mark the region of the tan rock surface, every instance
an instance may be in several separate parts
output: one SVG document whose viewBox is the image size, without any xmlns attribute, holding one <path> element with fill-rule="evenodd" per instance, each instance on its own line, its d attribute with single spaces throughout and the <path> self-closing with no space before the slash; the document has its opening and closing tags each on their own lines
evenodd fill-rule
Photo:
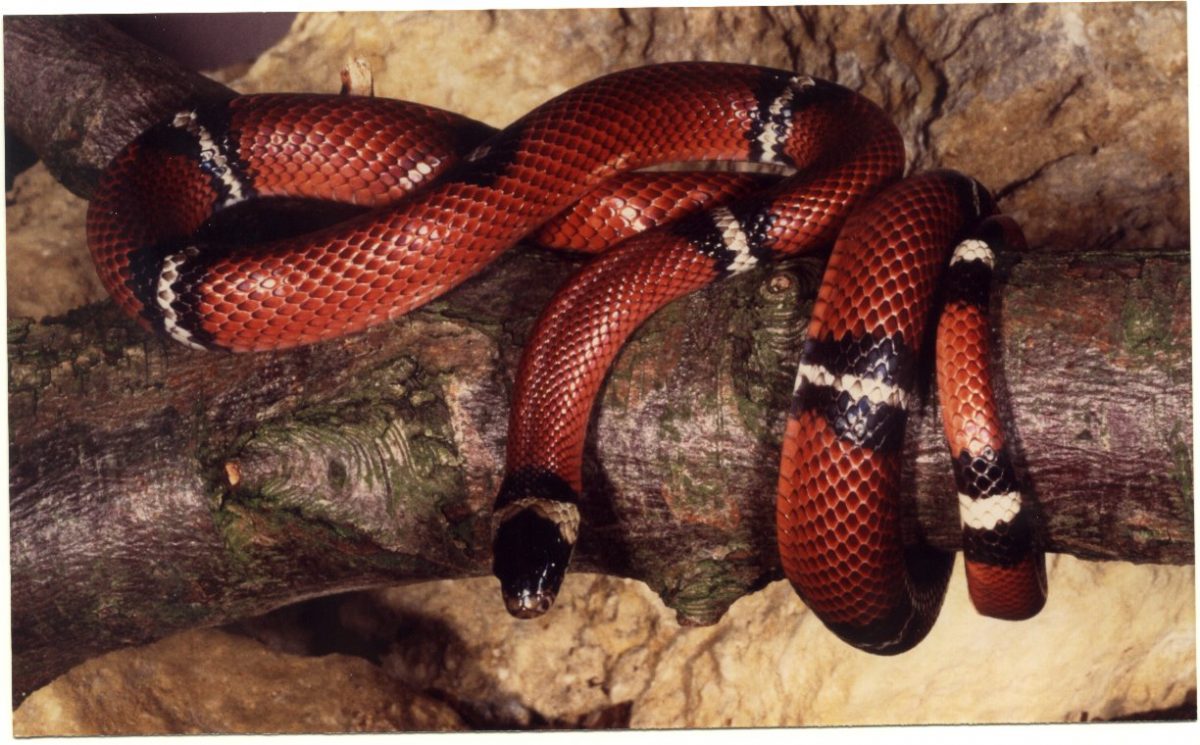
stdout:
<svg viewBox="0 0 1200 745">
<path fill-rule="evenodd" d="M 338 655 L 307 659 L 272 651 L 255 641 L 216 630 L 202 630 L 181 634 L 142 648 L 118 651 L 83 664 L 30 696 L 14 713 L 14 732 L 16 736 L 211 733 L 371 732 L 405 730 L 462 730 L 461 719 L 446 705 L 401 686 L 365 660 Z"/>
<path fill-rule="evenodd" d="M 858 652 L 834 639 L 782 581 L 738 602 L 716 626 L 684 628 L 643 584 L 595 575 L 569 575 L 557 606 L 543 619 L 524 623 L 504 615 L 493 579 L 435 582 L 347 599 L 340 614 L 343 632 L 368 640 L 391 639 L 380 669 L 361 659 L 335 654 L 311 659 L 269 651 L 255 641 L 217 631 L 189 632 L 143 648 L 115 652 L 82 665 L 30 697 L 14 714 L 18 735 L 119 733 L 367 731 L 457 728 L 461 720 L 448 706 L 413 691 L 430 690 L 493 723 L 516 727 L 539 719 L 571 723 L 626 703 L 631 727 L 692 727 L 1045 722 L 1111 719 L 1184 704 L 1195 685 L 1194 570 L 1190 568 L 1089 563 L 1062 556 L 1050 561 L 1051 601 L 1039 617 L 1017 625 L 978 617 L 970 606 L 958 568 L 939 622 L 922 646 L 897 658 L 878 658 Z M 271 641 L 293 647 L 307 633 L 286 628 Z"/>
<path fill-rule="evenodd" d="M 108 296 L 95 271 L 84 240 L 84 224 L 87 202 L 71 194 L 54 180 L 44 166 L 39 163 L 17 177 L 13 188 L 7 195 L 5 252 L 7 264 L 7 298 L 9 315 L 37 318 L 63 313 L 72 308 L 104 299 Z"/>
<path fill-rule="evenodd" d="M 675 8 L 301 15 L 291 34 L 231 84 L 239 90 L 337 90 L 340 64 L 350 56 L 364 56 L 374 68 L 377 95 L 422 101 L 503 126 L 547 98 L 599 74 L 650 62 L 697 59 L 745 62 L 793 69 L 839 81 L 880 102 L 902 129 L 915 168 L 954 167 L 976 176 L 995 189 L 1010 188 L 1006 209 L 1025 222 L 1032 246 L 1060 249 L 1099 244 L 1138 249 L 1186 243 L 1186 53 L 1183 3 L 943 6 Z"/>
<path fill-rule="evenodd" d="M 437 633 L 400 639 L 384 660 L 388 671 L 414 688 L 452 689 L 463 699 L 511 700 L 550 717 L 565 717 L 632 700 L 632 727 L 719 727 L 982 722 L 1061 722 L 1114 717 L 1181 704 L 1196 684 L 1193 568 L 1090 563 L 1059 555 L 1050 562 L 1051 600 L 1034 620 L 1013 624 L 977 616 L 968 602 L 960 563 L 939 622 L 924 643 L 907 654 L 885 659 L 857 652 L 835 639 L 782 581 L 737 602 L 716 626 L 685 629 L 644 585 L 591 575 L 569 575 L 557 606 L 542 619 L 524 622 L 503 616 L 494 580 L 442 582 L 381 592 L 381 600 L 402 618 L 431 617 L 440 620 Z"/>
</svg>

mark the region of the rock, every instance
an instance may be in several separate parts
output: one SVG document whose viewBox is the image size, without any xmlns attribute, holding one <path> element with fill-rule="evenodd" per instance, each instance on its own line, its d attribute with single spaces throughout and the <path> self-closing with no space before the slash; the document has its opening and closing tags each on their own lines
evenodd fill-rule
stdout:
<svg viewBox="0 0 1200 745">
<path fill-rule="evenodd" d="M 782 581 L 738 601 L 717 625 L 695 628 L 679 627 L 661 602 L 642 584 L 593 575 L 569 575 L 555 608 L 539 620 L 521 621 L 504 616 L 494 579 L 439 582 L 381 592 L 378 597 L 413 634 L 401 634 L 384 658 L 385 669 L 414 689 L 453 690 L 459 699 L 503 702 L 513 711 L 530 709 L 550 718 L 564 718 L 630 701 L 633 728 L 1043 722 L 1107 719 L 1183 704 L 1195 686 L 1194 568 L 1082 562 L 1066 555 L 1050 559 L 1050 600 L 1041 614 L 1028 622 L 1012 623 L 978 617 L 969 603 L 960 562 L 940 618 L 929 637 L 911 652 L 888 659 L 861 653 L 835 639 Z"/>
<path fill-rule="evenodd" d="M 1061 722 L 1112 719 L 1195 703 L 1194 568 L 1083 562 L 1061 555 L 1050 560 L 1051 599 L 1042 614 L 1029 622 L 1009 623 L 978 617 L 970 606 L 961 569 L 957 567 L 942 615 L 930 636 L 915 650 L 895 658 L 879 658 L 855 651 L 834 638 L 782 581 L 737 602 L 719 623 L 703 628 L 680 627 L 659 599 L 642 583 L 595 575 L 569 574 L 555 608 L 541 620 L 521 621 L 506 616 L 491 578 L 436 582 L 318 601 L 325 611 L 313 632 L 314 613 L 282 612 L 273 623 L 245 624 L 242 629 L 293 651 L 326 654 L 309 659 L 265 649 L 259 642 L 217 631 L 192 631 L 143 648 L 115 652 L 85 663 L 29 698 L 15 713 L 16 734 L 142 734 L 171 732 L 366 731 L 458 728 L 461 714 L 476 727 L 603 726 L 614 721 L 633 728 L 974 723 Z M 359 658 L 327 653 L 331 645 L 382 659 L 382 670 Z M 434 691 L 449 707 L 414 691 Z"/>
<path fill-rule="evenodd" d="M 6 212 L 7 295 L 9 316 L 39 318 L 64 313 L 72 308 L 106 299 L 107 294 L 96 273 L 84 239 L 86 201 L 74 196 L 54 180 L 44 166 L 39 163 L 17 176 L 12 190 L 6 194 L 8 206 Z"/>
<path fill-rule="evenodd" d="M 258 642 L 216 630 L 199 630 L 178 635 L 145 647 L 120 651 L 86 662 L 30 696 L 14 713 L 14 734 L 20 737 L 51 735 L 137 735 L 197 733 L 268 733 L 369 732 L 463 729 L 462 720 L 446 705 L 401 686 L 363 659 L 338 655 L 315 658 L 302 658 L 271 651 Z"/>
<path fill-rule="evenodd" d="M 841 82 L 882 104 L 902 129 L 915 169 L 950 167 L 972 174 L 1003 195 L 1002 205 L 1026 225 L 1031 244 L 1039 250 L 1181 248 L 1188 244 L 1185 9 L 1179 4 L 1035 4 L 1029 5 L 770 7 L 464 11 L 452 13 L 338 14 L 300 15 L 288 36 L 231 84 L 239 90 L 337 90 L 339 68 L 348 56 L 365 56 L 375 71 L 376 95 L 421 101 L 503 126 L 551 96 L 606 72 L 646 63 L 692 59 L 744 62 L 792 69 Z"/>
</svg>

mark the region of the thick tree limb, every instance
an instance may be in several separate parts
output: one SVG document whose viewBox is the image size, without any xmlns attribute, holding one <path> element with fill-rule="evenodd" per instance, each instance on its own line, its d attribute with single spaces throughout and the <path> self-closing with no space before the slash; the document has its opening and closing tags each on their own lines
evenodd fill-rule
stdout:
<svg viewBox="0 0 1200 745">
<path fill-rule="evenodd" d="M 122 147 L 143 130 L 189 100 L 225 98 L 234 95 L 230 89 L 181 66 L 98 19 L 85 16 L 12 16 L 4 18 L 5 124 L 40 157 L 61 183 L 80 197 L 89 198 L 100 171 Z"/>
<path fill-rule="evenodd" d="M 520 347 L 538 310 L 576 262 L 515 251 L 495 266 L 442 300 L 398 322 L 349 339 L 286 353 L 237 356 L 202 354 L 165 346 L 123 320 L 110 305 L 90 306 L 59 320 L 10 322 L 10 427 L 14 688 L 18 698 L 88 656 L 186 628 L 229 621 L 313 595 L 375 585 L 489 572 L 489 503 L 500 480 L 509 388 Z M 574 567 L 645 580 L 688 623 L 712 622 L 736 598 L 779 576 L 773 540 L 773 494 L 780 433 L 809 295 L 820 270 L 802 261 L 743 278 L 669 307 L 636 335 L 610 377 L 592 430 L 584 529 Z M 1190 310 L 1186 252 L 1015 256 L 998 295 L 1004 354 L 999 366 L 1019 445 L 1021 465 L 1042 505 L 1048 548 L 1089 558 L 1181 563 L 1192 562 Z M 928 406 L 907 445 L 909 491 L 918 495 L 915 524 L 928 542 L 947 548 L 958 546 L 949 464 Z M 86 149 L 59 147 L 54 133 L 41 152 L 64 153 L 68 173 L 87 191 Z M 47 23 L 6 18 L 6 69 L 15 28 L 34 39 Z M 52 117 L 14 98 L 8 114 Z"/>
<path fill-rule="evenodd" d="M 194 353 L 166 346 L 126 323 L 108 306 L 93 306 L 43 325 L 18 321 L 10 327 L 11 494 L 14 662 L 19 690 L 28 690 L 90 655 L 188 627 L 232 620 L 313 595 L 388 583 L 485 574 L 489 571 L 489 504 L 500 479 L 509 387 L 518 351 L 536 312 L 574 263 L 529 253 L 516 253 L 450 296 L 386 328 L 295 352 L 240 356 Z M 685 623 L 712 622 L 736 598 L 779 576 L 773 540 L 773 491 L 780 433 L 806 307 L 797 304 L 797 288 L 812 283 L 811 263 L 739 280 L 669 307 L 639 332 L 610 377 L 592 434 L 586 521 L 574 568 L 640 578 L 660 593 Z M 1043 506 L 1049 549 L 1091 558 L 1183 563 L 1192 561 L 1189 367 L 1186 256 L 1102 256 L 1082 258 L 1030 256 L 1014 267 L 1003 291 L 1004 376 L 1025 470 Z M 920 526 L 928 541 L 948 549 L 958 545 L 949 462 L 928 410 L 908 446 L 910 492 L 918 494 Z"/>
</svg>

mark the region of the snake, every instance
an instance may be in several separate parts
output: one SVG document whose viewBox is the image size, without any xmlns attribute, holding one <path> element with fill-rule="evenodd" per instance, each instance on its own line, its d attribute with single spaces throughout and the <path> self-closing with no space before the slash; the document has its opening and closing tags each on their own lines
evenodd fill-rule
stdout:
<svg viewBox="0 0 1200 745">
<path fill-rule="evenodd" d="M 936 317 L 937 383 L 957 489 L 969 594 L 982 614 L 1016 621 L 1038 614 L 1047 596 L 1037 508 L 1017 478 L 990 382 L 988 301 L 997 252 L 1025 248 L 1022 231 L 978 181 L 950 170 L 903 176 L 906 155 L 900 132 L 880 107 L 847 87 L 790 71 L 736 63 L 674 62 L 621 70 L 572 87 L 499 131 L 437 107 L 373 97 L 305 94 L 257 94 L 195 104 L 148 128 L 105 167 L 87 211 L 87 238 L 98 274 L 118 306 L 150 331 L 194 349 L 245 352 L 276 350 L 340 338 L 399 317 L 460 285 L 521 240 L 598 255 L 560 288 L 534 325 L 515 377 L 503 475 L 493 509 L 493 567 L 509 614 L 522 618 L 541 616 L 553 605 L 579 535 L 584 437 L 598 391 L 625 340 L 647 318 L 670 301 L 784 256 L 832 249 L 803 345 L 781 450 L 775 531 L 783 573 L 803 600 L 833 633 L 856 648 L 878 654 L 902 653 L 924 639 L 940 611 L 955 553 L 905 541 L 901 524 L 900 451 L 924 339 Z M 343 220 L 295 234 L 230 241 L 209 229 L 215 220 L 273 200 L 314 200 L 352 207 Z M 787 176 L 647 171 L 660 163 L 739 160 L 784 169 Z"/>
</svg>

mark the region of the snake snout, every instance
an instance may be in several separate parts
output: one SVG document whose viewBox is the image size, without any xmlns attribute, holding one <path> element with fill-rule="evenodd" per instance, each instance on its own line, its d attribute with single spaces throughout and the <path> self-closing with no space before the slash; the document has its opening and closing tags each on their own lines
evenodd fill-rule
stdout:
<svg viewBox="0 0 1200 745">
<path fill-rule="evenodd" d="M 505 597 L 505 605 L 507 610 L 512 616 L 522 619 L 530 619 L 538 617 L 547 612 L 554 603 L 555 597 L 553 593 L 522 593 L 518 595 Z"/>
<path fill-rule="evenodd" d="M 500 581 L 506 607 L 509 613 L 518 618 L 532 618 L 544 614 L 552 606 L 564 576 L 573 545 L 565 540 L 558 526 L 535 509 L 523 509 L 507 516 L 499 525 L 495 533 L 493 571 Z"/>
</svg>

